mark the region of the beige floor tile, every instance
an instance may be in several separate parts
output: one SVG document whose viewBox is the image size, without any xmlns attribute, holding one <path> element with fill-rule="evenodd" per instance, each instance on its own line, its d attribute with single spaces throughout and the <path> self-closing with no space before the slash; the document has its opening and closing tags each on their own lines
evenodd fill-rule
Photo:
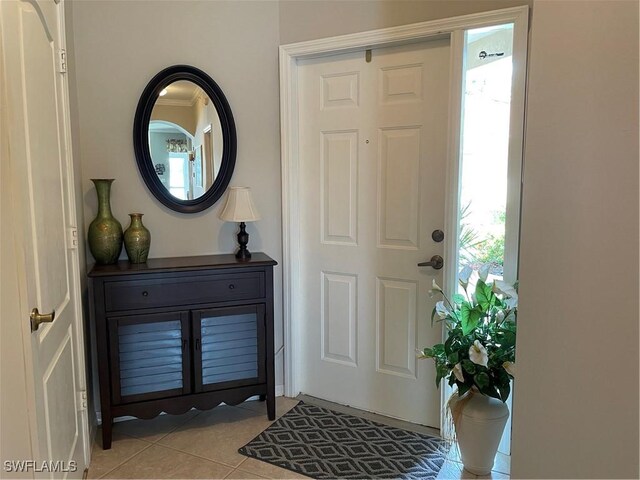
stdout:
<svg viewBox="0 0 640 480">
<path fill-rule="evenodd" d="M 282 397 L 276 397 L 276 418 L 280 417 L 286 413 L 299 403 L 299 400 L 292 398 L 286 397 L 280 396 Z M 258 412 L 262 413 L 266 416 L 267 409 L 266 405 L 266 401 L 250 401 L 239 404 L 238 407 L 252 410 Z"/>
<path fill-rule="evenodd" d="M 437 477 L 438 479 L 445 480 L 475 479 L 478 477 L 464 470 L 462 464 L 460 463 L 449 460 L 446 460 Z"/>
<path fill-rule="evenodd" d="M 262 476 L 271 479 L 303 479 L 310 478 L 298 473 L 264 462 L 251 458 L 246 458 L 246 460 L 241 464 L 240 469 L 244 471 Z"/>
<path fill-rule="evenodd" d="M 450 460 L 460 463 L 461 463 L 461 459 L 458 445 L 456 444 L 452 444 L 447 455 L 447 459 Z"/>
<path fill-rule="evenodd" d="M 246 458 L 236 451 L 255 437 L 271 424 L 265 416 L 259 412 L 235 407 L 221 406 L 197 416 L 160 440 L 159 444 L 225 464 L 235 468 Z"/>
<path fill-rule="evenodd" d="M 122 479 L 172 479 L 176 478 L 189 479 L 222 479 L 233 470 L 229 467 L 157 445 L 153 445 L 108 474 L 105 478 Z"/>
<path fill-rule="evenodd" d="M 494 471 L 508 476 L 510 472 L 510 465 L 511 457 L 502 453 L 498 452 L 496 455 L 493 468 Z M 457 462 L 462 463 L 458 446 L 456 445 L 452 445 L 447 456 L 448 459 Z"/>
<path fill-rule="evenodd" d="M 101 428 L 97 433 L 98 440 L 95 443 L 92 450 L 92 455 L 87 478 L 94 479 L 101 477 L 120 465 L 145 449 L 152 445 L 148 442 L 128 436 L 117 432 L 113 434 L 112 447 L 108 450 L 103 450 L 101 445 Z"/>
<path fill-rule="evenodd" d="M 114 432 L 122 433 L 154 443 L 169 433 L 201 413 L 196 410 L 192 410 L 181 415 L 161 415 L 155 418 L 146 420 L 144 419 L 138 419 L 115 423 L 113 427 Z"/>
<path fill-rule="evenodd" d="M 259 475 L 244 471 L 239 469 L 236 469 L 230 473 L 225 479 L 240 480 L 262 479 L 266 478 Z"/>
<path fill-rule="evenodd" d="M 494 471 L 507 475 L 510 474 L 510 470 L 511 456 L 503 454 L 498 452 L 496 456 L 493 468 Z"/>
</svg>

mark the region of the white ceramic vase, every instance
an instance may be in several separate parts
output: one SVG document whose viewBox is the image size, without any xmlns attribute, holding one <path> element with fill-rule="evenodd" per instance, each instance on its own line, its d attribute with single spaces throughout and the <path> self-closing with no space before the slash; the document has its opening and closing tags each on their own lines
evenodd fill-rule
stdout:
<svg viewBox="0 0 640 480">
<path fill-rule="evenodd" d="M 502 401 L 486 396 L 474 391 L 469 398 L 463 398 L 459 415 L 454 415 L 457 440 L 459 445 L 462 462 L 466 470 L 476 475 L 486 475 L 490 473 L 493 467 L 496 454 L 509 414 L 509 409 Z M 456 404 L 460 401 L 455 393 L 451 403 L 452 411 L 456 411 Z"/>
</svg>

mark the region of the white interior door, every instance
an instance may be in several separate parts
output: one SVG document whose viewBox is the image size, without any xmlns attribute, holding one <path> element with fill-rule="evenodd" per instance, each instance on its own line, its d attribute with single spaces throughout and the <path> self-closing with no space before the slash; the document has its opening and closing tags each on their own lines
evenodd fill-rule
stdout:
<svg viewBox="0 0 640 480">
<path fill-rule="evenodd" d="M 60 52 L 64 45 L 63 6 L 53 0 L 44 1 L 13 1 L 0 3 L 5 77 L 8 97 L 9 141 L 12 177 L 3 181 L 3 189 L 10 184 L 14 194 L 13 217 L 15 251 L 17 256 L 21 318 L 10 320 L 21 323 L 27 367 L 26 378 L 32 404 L 24 407 L 32 416 L 32 446 L 37 468 L 44 469 L 40 476 L 55 478 L 80 478 L 88 461 L 87 416 L 84 403 L 85 382 L 80 302 L 76 218 L 74 203 L 73 173 L 70 150 L 67 95 Z M 41 314 L 56 313 L 53 322 L 40 325 L 36 331 L 31 331 L 29 317 L 35 307 Z"/>
<path fill-rule="evenodd" d="M 433 279 L 441 282 L 441 270 L 416 265 L 444 252 L 444 245 L 432 240 L 432 231 L 443 228 L 449 104 L 450 47 L 448 38 L 373 50 L 368 62 L 363 51 L 301 61 L 298 66 L 299 98 L 300 215 L 301 341 L 302 362 L 300 391 L 314 396 L 438 428 L 440 424 L 440 395 L 435 385 L 433 362 L 417 361 L 416 349 L 441 342 L 441 328 L 430 326 L 430 316 L 435 300 L 427 296 Z"/>
</svg>

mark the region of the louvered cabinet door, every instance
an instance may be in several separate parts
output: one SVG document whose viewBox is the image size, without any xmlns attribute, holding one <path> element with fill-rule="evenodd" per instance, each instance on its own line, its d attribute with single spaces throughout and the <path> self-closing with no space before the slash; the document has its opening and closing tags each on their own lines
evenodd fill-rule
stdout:
<svg viewBox="0 0 640 480">
<path fill-rule="evenodd" d="M 246 306 L 192 311 L 194 347 L 194 388 L 196 392 L 203 392 L 261 383 L 265 383 L 265 305 L 250 305 Z"/>
<path fill-rule="evenodd" d="M 191 389 L 191 381 L 190 328 L 188 311 L 143 315 L 136 315 L 108 318 L 110 344 L 112 389 L 113 403 L 118 404 L 170 397 L 190 393 Z"/>
</svg>

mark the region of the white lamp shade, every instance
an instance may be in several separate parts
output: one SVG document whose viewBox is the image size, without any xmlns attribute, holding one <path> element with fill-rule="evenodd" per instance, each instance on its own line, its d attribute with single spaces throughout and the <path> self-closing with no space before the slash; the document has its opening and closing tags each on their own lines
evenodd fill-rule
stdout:
<svg viewBox="0 0 640 480">
<path fill-rule="evenodd" d="M 233 222 L 248 222 L 260 220 L 260 215 L 254 205 L 249 187 L 230 187 L 228 193 L 226 203 L 219 217 L 222 220 Z"/>
</svg>

